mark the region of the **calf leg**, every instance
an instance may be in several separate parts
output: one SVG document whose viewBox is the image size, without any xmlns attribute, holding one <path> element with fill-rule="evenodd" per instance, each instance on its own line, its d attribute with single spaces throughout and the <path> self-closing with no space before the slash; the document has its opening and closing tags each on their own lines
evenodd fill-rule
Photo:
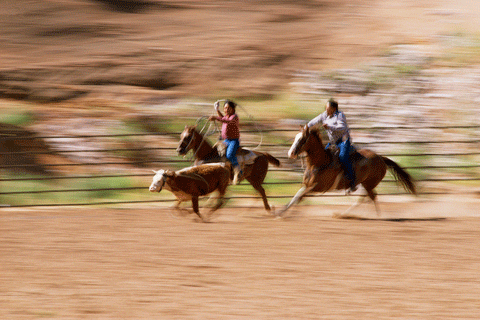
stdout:
<svg viewBox="0 0 480 320">
<path fill-rule="evenodd" d="M 203 219 L 199 212 L 199 200 L 198 196 L 192 196 L 192 204 L 193 210 L 200 218 L 203 222 Z"/>
<path fill-rule="evenodd" d="M 224 203 L 223 199 L 224 195 L 225 194 L 220 194 L 218 198 L 217 199 L 217 203 L 212 208 L 210 212 L 212 213 L 220 208 Z"/>
<path fill-rule="evenodd" d="M 224 198 L 229 181 L 229 179 L 227 175 L 222 181 L 219 186 L 218 189 L 218 193 L 217 202 L 210 212 L 212 213 L 221 207 L 224 203 Z"/>
<path fill-rule="evenodd" d="M 188 209 L 182 208 L 180 206 L 183 201 L 184 200 L 177 199 L 171 208 L 174 210 L 175 214 L 173 213 L 171 213 L 172 217 L 174 217 L 185 216 L 185 215 L 190 213 L 190 211 Z"/>
<path fill-rule="evenodd" d="M 218 195 L 217 194 L 216 196 L 217 192 L 213 192 L 209 197 L 205 204 L 205 206 L 210 206 L 214 200 L 218 199 Z"/>
<path fill-rule="evenodd" d="M 172 207 L 173 208 L 178 210 L 180 206 L 180 205 L 182 202 L 182 200 L 177 199 L 177 200 Z"/>
</svg>

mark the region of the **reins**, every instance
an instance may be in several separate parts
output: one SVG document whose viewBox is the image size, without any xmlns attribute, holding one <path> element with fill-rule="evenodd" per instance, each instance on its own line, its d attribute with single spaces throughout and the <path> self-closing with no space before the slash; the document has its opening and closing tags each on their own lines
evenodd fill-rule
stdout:
<svg viewBox="0 0 480 320">
<path fill-rule="evenodd" d="M 197 154 L 200 149 L 205 141 L 206 140 L 205 137 L 208 133 L 210 131 L 210 127 L 213 125 L 211 123 L 205 134 L 202 134 L 202 131 L 205 129 L 207 121 L 203 127 L 200 131 L 197 130 L 201 137 L 201 141 L 197 148 L 194 151 L 192 156 L 189 160 L 193 162 L 194 162 Z M 188 150 L 189 147 L 195 138 L 195 132 L 194 132 L 191 139 L 190 140 L 185 148 L 186 149 Z M 198 118 L 196 122 L 196 127 L 197 127 L 199 122 L 203 119 L 208 118 L 204 116 L 199 118 Z M 215 132 L 215 130 L 213 130 L 212 133 Z"/>
<path fill-rule="evenodd" d="M 319 172 L 323 171 L 323 170 L 327 169 L 333 165 L 333 160 L 328 163 L 326 163 L 321 166 L 318 167 L 313 165 L 314 171 Z M 299 157 L 301 161 L 301 167 L 304 171 L 306 167 L 306 164 L 305 166 L 306 160 L 304 159 L 308 158 L 308 155 L 304 155 L 306 156 Z M 316 139 L 318 139 L 321 144 L 321 138 L 316 133 L 315 135 Z M 310 136 L 315 133 L 310 133 L 308 139 L 310 139 Z M 323 148 L 323 144 L 320 145 L 322 145 L 322 149 Z M 306 140 L 305 144 L 307 142 Z M 326 149 L 325 152 L 327 152 Z"/>
<path fill-rule="evenodd" d="M 254 120 L 253 116 L 250 115 L 243 106 L 237 104 L 237 107 L 240 107 L 243 111 L 253 123 L 256 130 L 256 131 L 260 133 L 260 141 L 258 145 L 254 148 L 251 150 L 254 150 L 259 149 L 263 142 L 263 133 L 259 128 L 257 123 L 258 122 Z"/>
<path fill-rule="evenodd" d="M 196 130 L 200 135 L 202 140 L 196 149 L 197 150 L 193 150 L 193 153 L 189 160 L 190 161 L 194 162 L 198 153 L 206 139 L 205 137 L 213 134 L 220 131 L 216 123 L 217 122 L 211 122 L 207 120 L 201 129 Z M 263 133 L 254 119 L 243 106 L 237 104 L 237 108 L 238 107 L 243 110 L 243 111 L 253 123 L 255 127 L 256 131 L 260 133 L 260 142 L 256 147 L 250 150 L 256 150 L 262 145 L 263 141 Z M 197 119 L 195 125 L 198 128 L 201 121 L 210 117 L 202 116 Z M 195 133 L 190 140 L 185 148 L 188 150 L 195 137 Z M 223 99 L 215 101 L 218 102 L 227 101 L 227 99 Z M 215 115 L 214 111 L 211 115 Z M 209 125 L 207 129 L 207 122 Z"/>
</svg>

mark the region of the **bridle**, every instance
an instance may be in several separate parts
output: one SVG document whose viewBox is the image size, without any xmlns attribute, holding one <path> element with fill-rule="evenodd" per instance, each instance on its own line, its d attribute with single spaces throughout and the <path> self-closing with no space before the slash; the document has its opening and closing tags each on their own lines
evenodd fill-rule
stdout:
<svg viewBox="0 0 480 320">
<path fill-rule="evenodd" d="M 193 141 L 195 137 L 194 133 L 193 132 L 189 140 L 189 141 L 184 148 L 183 146 L 185 143 L 185 139 L 182 139 L 182 140 L 179 147 L 181 147 L 184 151 L 186 155 L 190 149 L 190 145 Z"/>
<path fill-rule="evenodd" d="M 304 169 L 305 169 L 306 166 L 305 163 L 306 156 L 302 156 L 299 154 L 303 153 L 298 151 L 307 143 L 309 138 L 310 138 L 310 133 L 308 133 L 308 136 L 304 136 L 305 134 L 306 133 L 302 133 L 302 137 L 294 142 L 295 143 L 296 143 L 294 151 L 296 157 L 300 159 L 301 161 L 301 168 Z"/>
<path fill-rule="evenodd" d="M 310 138 L 310 132 L 306 137 L 304 133 L 302 133 L 302 137 L 294 142 L 296 144 L 295 147 L 294 152 L 297 157 L 299 156 L 301 152 L 299 150 L 307 143 L 309 138 Z"/>
<path fill-rule="evenodd" d="M 187 144 L 185 141 L 185 139 L 182 139 L 182 140 L 179 147 L 182 147 L 183 144 L 186 143 L 186 145 L 183 149 L 185 150 L 185 157 L 189 150 L 191 150 L 190 147 L 190 146 L 196 137 L 195 135 L 197 132 L 200 136 L 201 138 L 201 141 L 196 150 L 194 150 L 191 160 L 196 158 L 198 152 L 201 148 L 203 144 L 206 140 L 205 135 L 206 137 L 207 133 L 204 135 L 194 129 L 193 129 L 191 133 L 191 137 L 188 142 Z M 203 129 L 202 127 L 202 132 L 204 128 L 205 130 L 205 125 Z M 197 122 L 198 124 L 198 119 Z"/>
</svg>

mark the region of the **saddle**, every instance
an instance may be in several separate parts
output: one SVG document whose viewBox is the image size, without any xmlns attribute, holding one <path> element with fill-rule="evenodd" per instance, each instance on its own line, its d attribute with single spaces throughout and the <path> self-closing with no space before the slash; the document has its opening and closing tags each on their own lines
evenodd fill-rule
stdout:
<svg viewBox="0 0 480 320">
<path fill-rule="evenodd" d="M 328 147 L 327 151 L 331 153 L 333 161 L 328 166 L 336 169 L 340 167 L 343 172 L 343 168 L 342 166 L 339 158 L 339 154 L 340 150 L 336 145 L 333 144 Z M 356 147 L 352 144 L 350 148 L 349 156 L 349 160 L 352 164 L 352 166 L 354 166 L 356 162 L 357 162 L 363 158 L 363 156 L 359 153 L 358 152 Z"/>
<path fill-rule="evenodd" d="M 257 158 L 257 154 L 256 154 L 252 151 L 246 148 L 240 146 L 237 150 L 236 154 L 238 163 L 242 168 L 246 165 L 253 164 L 255 159 Z M 219 141 L 212 147 L 216 148 L 218 153 L 222 158 L 225 162 L 229 160 L 226 159 L 226 146 L 223 142 Z"/>
<path fill-rule="evenodd" d="M 339 160 L 339 154 L 340 150 L 335 144 L 331 144 L 328 148 L 327 150 L 331 153 L 334 159 L 334 161 L 338 162 Z M 359 155 L 355 146 L 352 144 L 350 148 L 349 154 L 349 158 L 352 162 L 357 159 L 354 158 L 356 158 L 355 155 L 357 154 Z"/>
</svg>

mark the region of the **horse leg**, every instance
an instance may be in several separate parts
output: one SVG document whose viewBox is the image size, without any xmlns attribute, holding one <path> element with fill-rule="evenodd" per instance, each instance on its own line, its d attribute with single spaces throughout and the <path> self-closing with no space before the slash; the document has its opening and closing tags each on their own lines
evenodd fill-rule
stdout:
<svg viewBox="0 0 480 320">
<path fill-rule="evenodd" d="M 253 188 L 259 192 L 262 198 L 265 210 L 268 212 L 272 211 L 271 210 L 271 208 L 269 205 L 266 194 L 265 190 L 261 184 L 255 181 L 254 181 L 249 177 L 247 179 L 253 187 Z"/>
<path fill-rule="evenodd" d="M 380 209 L 376 200 L 377 196 L 377 194 L 373 189 L 371 190 L 367 190 L 368 195 L 369 197 L 373 202 L 374 203 L 377 215 L 378 216 L 382 215 Z"/>
<path fill-rule="evenodd" d="M 337 217 L 341 217 L 350 213 L 353 209 L 358 207 L 361 203 L 362 204 L 365 199 L 367 195 L 368 194 L 365 194 L 358 198 L 358 199 L 356 203 L 355 203 L 351 206 L 344 212 L 343 213 L 338 215 Z"/>
<path fill-rule="evenodd" d="M 365 187 L 365 189 L 367 193 L 361 196 L 357 201 L 357 202 L 350 207 L 343 213 L 338 216 L 339 218 L 348 214 L 355 208 L 362 204 L 366 197 L 368 196 L 373 202 L 374 203 L 377 215 L 378 217 L 381 214 L 380 209 L 376 200 L 377 194 L 373 189 L 366 189 Z"/>
<path fill-rule="evenodd" d="M 281 210 L 277 213 L 275 214 L 279 217 L 283 217 L 281 216 L 292 206 L 296 204 L 309 192 L 313 189 L 312 187 L 308 188 L 306 186 L 302 186 L 297 192 L 290 202 Z"/>
</svg>

